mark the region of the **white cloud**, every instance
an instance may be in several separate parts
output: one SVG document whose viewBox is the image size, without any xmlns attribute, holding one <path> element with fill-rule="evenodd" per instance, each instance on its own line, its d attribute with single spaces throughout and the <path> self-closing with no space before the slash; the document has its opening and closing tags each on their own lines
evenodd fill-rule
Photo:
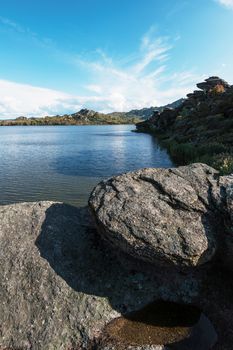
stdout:
<svg viewBox="0 0 233 350">
<path fill-rule="evenodd" d="M 101 51 L 98 59 L 94 60 L 81 59 L 76 57 L 74 61 L 77 65 L 81 65 L 89 73 L 92 78 L 93 83 L 85 87 L 89 90 L 96 93 L 99 98 L 95 102 L 95 107 L 99 110 L 106 111 L 126 111 L 136 108 L 142 108 L 148 106 L 160 106 L 172 102 L 178 98 L 183 97 L 194 88 L 195 84 L 200 77 L 190 72 L 179 72 L 175 74 L 169 73 L 169 68 L 167 62 L 170 57 L 173 44 L 169 38 L 155 37 L 153 28 L 151 28 L 148 33 L 143 36 L 139 50 L 136 54 L 132 54 L 129 59 L 124 61 L 124 64 L 119 60 L 109 57 Z M 178 40 L 177 36 L 174 41 Z"/>
<path fill-rule="evenodd" d="M 91 85 L 86 85 L 86 89 L 92 92 L 100 94 L 101 92 L 102 94 L 102 87 L 99 85 L 89 84 Z"/>
<path fill-rule="evenodd" d="M 217 2 L 224 6 L 229 7 L 227 8 L 233 9 L 233 0 L 217 0 Z"/>
<path fill-rule="evenodd" d="M 4 80 L 0 80 L 0 118 L 12 118 L 17 117 L 21 115 L 26 116 L 42 116 L 52 114 L 60 113 L 71 110 L 76 110 L 80 108 L 80 103 L 77 99 L 70 95 L 58 91 L 12 82 Z"/>
<path fill-rule="evenodd" d="M 141 44 L 137 52 L 121 60 L 108 56 L 102 49 L 97 49 L 95 53 L 95 60 L 69 55 L 63 55 L 66 61 L 74 66 L 74 80 L 76 67 L 83 69 L 88 77 L 88 83 L 82 87 L 86 92 L 85 95 L 77 95 L 49 89 L 11 82 L 4 80 L 0 80 L 0 118 L 10 118 L 22 115 L 29 116 L 39 116 L 61 114 L 74 112 L 84 107 L 93 109 L 104 112 L 117 111 L 127 111 L 131 109 L 163 105 L 174 101 L 179 98 L 183 97 L 194 88 L 196 82 L 201 78 L 191 72 L 178 72 L 172 74 L 169 70 L 168 62 L 170 58 L 172 48 L 177 39 L 177 37 L 172 41 L 168 38 L 156 37 L 154 28 L 152 28 L 141 38 Z M 12 27 L 16 30 L 21 30 L 16 24 L 7 20 L 7 25 Z"/>
</svg>

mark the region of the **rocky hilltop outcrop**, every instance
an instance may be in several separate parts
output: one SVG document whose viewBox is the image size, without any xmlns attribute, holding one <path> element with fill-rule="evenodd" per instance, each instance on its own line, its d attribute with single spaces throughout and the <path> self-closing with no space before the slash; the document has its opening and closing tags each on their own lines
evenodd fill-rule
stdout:
<svg viewBox="0 0 233 350">
<path fill-rule="evenodd" d="M 233 264 L 233 176 L 220 176 L 214 169 L 202 164 L 195 164 L 191 166 L 174 169 L 145 169 L 115 177 L 100 183 L 94 190 L 89 200 L 90 208 L 77 208 L 60 203 L 46 202 L 17 204 L 0 207 L 0 349 L 27 350 L 73 350 L 160 350 L 183 349 L 187 350 L 232 349 L 233 284 L 231 276 Z"/>
<path fill-rule="evenodd" d="M 201 90 L 195 90 L 194 92 L 187 95 L 187 99 L 177 108 L 167 108 L 161 112 L 155 112 L 153 116 L 148 120 L 137 124 L 138 131 L 155 132 L 157 136 L 161 139 L 161 143 L 165 145 L 173 158 L 177 164 L 181 165 L 199 161 L 205 162 L 219 170 L 223 174 L 231 173 L 233 170 L 233 147 L 232 143 L 233 137 L 233 87 L 222 79 L 214 76 L 196 85 Z"/>
</svg>

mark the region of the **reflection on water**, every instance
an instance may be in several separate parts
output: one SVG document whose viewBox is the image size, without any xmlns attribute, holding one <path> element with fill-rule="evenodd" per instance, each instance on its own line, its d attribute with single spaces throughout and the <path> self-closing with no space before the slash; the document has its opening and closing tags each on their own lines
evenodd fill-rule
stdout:
<svg viewBox="0 0 233 350">
<path fill-rule="evenodd" d="M 144 167 L 168 167 L 172 164 L 165 150 L 160 149 L 155 139 L 149 135 L 132 133 L 133 125 L 120 125 L 116 126 L 66 126 L 0 127 L 0 204 L 4 204 L 23 201 L 51 200 L 64 202 L 76 205 L 86 205 L 90 191 L 99 181 L 110 176 Z"/>
</svg>

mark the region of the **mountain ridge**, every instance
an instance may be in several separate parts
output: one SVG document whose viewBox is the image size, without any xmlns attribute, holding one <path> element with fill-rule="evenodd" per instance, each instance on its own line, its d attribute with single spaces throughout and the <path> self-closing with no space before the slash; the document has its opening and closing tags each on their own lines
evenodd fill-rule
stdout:
<svg viewBox="0 0 233 350">
<path fill-rule="evenodd" d="M 4 120 L 0 120 L 0 126 L 29 125 L 87 125 L 128 124 L 135 124 L 141 120 L 145 120 L 151 117 L 155 111 L 161 112 L 166 108 L 175 108 L 182 104 L 185 99 L 182 98 L 167 105 L 158 107 L 147 107 L 140 109 L 136 109 L 126 112 L 119 112 L 103 113 L 95 111 L 90 109 L 82 108 L 80 111 L 69 114 L 51 116 L 39 117 L 28 117 L 23 116 L 13 119 Z"/>
<path fill-rule="evenodd" d="M 133 116 L 141 117 L 141 119 L 146 119 L 150 118 L 153 114 L 155 111 L 161 112 L 166 108 L 176 108 L 180 106 L 185 100 L 184 98 L 181 98 L 171 103 L 167 104 L 163 106 L 158 107 L 154 107 L 152 106 L 147 108 L 147 107 L 140 109 L 135 109 L 125 113 L 127 114 L 125 115 L 131 116 L 135 115 Z"/>
</svg>

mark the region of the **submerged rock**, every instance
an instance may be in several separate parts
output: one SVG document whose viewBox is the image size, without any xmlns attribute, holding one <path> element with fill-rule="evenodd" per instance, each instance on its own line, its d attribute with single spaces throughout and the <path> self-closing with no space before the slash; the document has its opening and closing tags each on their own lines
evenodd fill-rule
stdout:
<svg viewBox="0 0 233 350">
<path fill-rule="evenodd" d="M 116 319 L 109 323 L 104 329 L 102 337 L 99 341 L 99 345 L 97 349 L 148 349 L 162 349 L 193 350 L 206 350 L 211 349 L 217 340 L 217 335 L 211 323 L 203 313 L 197 308 L 191 305 L 187 305 L 161 301 L 157 301 L 136 312 L 131 313 L 122 317 Z"/>
<path fill-rule="evenodd" d="M 217 250 L 217 235 L 219 230 L 220 216 L 216 214 L 216 209 L 213 203 L 213 196 L 219 197 L 218 172 L 205 164 L 194 164 L 189 166 L 172 169 L 144 169 L 114 177 L 97 185 L 91 195 L 89 203 L 100 233 L 115 247 L 141 260 L 150 262 L 157 266 L 196 267 L 212 260 Z"/>
</svg>

